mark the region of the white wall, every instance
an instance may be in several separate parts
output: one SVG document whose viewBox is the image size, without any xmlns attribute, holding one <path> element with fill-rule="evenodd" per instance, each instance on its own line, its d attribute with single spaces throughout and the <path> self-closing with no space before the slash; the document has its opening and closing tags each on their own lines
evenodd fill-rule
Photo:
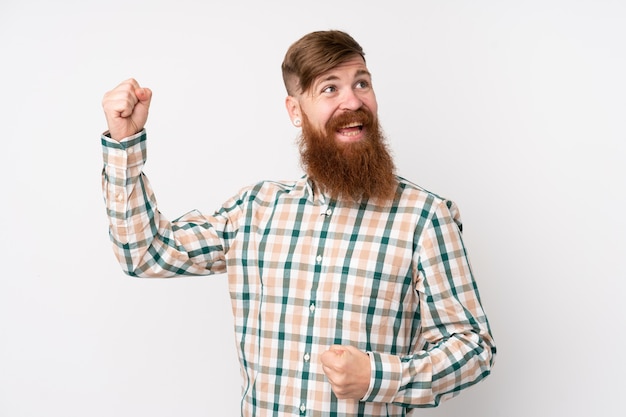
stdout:
<svg viewBox="0 0 626 417">
<path fill-rule="evenodd" d="M 149 160 L 146 170 L 156 189 L 162 211 L 171 218 L 193 208 L 211 211 L 240 187 L 258 179 L 291 179 L 300 174 L 294 142 L 297 133 L 286 116 L 279 66 L 287 46 L 310 30 L 335 28 L 349 31 L 365 48 L 379 101 L 380 115 L 402 175 L 458 202 L 465 220 L 465 234 L 485 307 L 500 351 L 492 376 L 437 409 L 421 411 L 420 416 L 565 416 L 620 415 L 626 367 L 622 339 L 626 322 L 622 304 L 626 278 L 625 195 L 626 6 L 621 0 L 443 1 L 251 1 L 228 2 L 179 0 L 175 2 L 114 0 L 104 2 L 3 0 L 0 6 L 0 189 L 2 193 L 0 208 L 0 416 L 184 416 L 237 415 L 239 383 L 225 276 L 152 281 L 124 277 L 111 252 L 100 188 L 101 157 L 99 135 L 106 127 L 100 104 L 103 93 L 131 75 L 155 91 L 149 126 Z"/>
</svg>

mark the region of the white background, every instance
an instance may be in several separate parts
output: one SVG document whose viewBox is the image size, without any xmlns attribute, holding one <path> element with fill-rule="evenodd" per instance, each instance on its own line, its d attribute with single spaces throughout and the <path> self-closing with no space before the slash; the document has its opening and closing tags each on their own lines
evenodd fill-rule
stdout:
<svg viewBox="0 0 626 417">
<path fill-rule="evenodd" d="M 0 6 L 0 194 L 0 417 L 199 416 L 238 416 L 239 377 L 225 276 L 155 280 L 132 279 L 123 275 L 112 254 L 100 186 L 100 134 L 106 127 L 100 103 L 104 93 L 131 75 L 155 91 L 149 122 L 149 158 L 146 170 L 156 190 L 162 212 L 172 219 L 195 207 L 210 212 L 242 186 L 261 179 L 293 179 L 300 176 L 294 130 L 285 111 L 280 65 L 287 46 L 310 30 L 346 29 L 364 46 L 379 102 L 380 117 L 403 176 L 459 203 L 464 220 L 466 239 L 481 294 L 499 350 L 492 376 L 440 407 L 416 413 L 421 416 L 617 416 L 623 401 L 626 255 L 625 218 L 626 3 L 620 0 L 444 1 L 200 1 L 110 0 L 106 2 L 3 0 Z"/>
</svg>

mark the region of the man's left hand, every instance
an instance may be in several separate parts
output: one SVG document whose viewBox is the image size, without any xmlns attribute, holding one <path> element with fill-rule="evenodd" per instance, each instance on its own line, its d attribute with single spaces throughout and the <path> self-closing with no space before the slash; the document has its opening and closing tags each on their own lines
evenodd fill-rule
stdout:
<svg viewBox="0 0 626 417">
<path fill-rule="evenodd" d="M 335 345 L 321 355 L 321 362 L 325 373 L 337 398 L 342 399 L 351 399 L 360 400 L 368 392 L 371 375 L 371 369 L 369 356 L 365 353 L 351 346 Z"/>
</svg>

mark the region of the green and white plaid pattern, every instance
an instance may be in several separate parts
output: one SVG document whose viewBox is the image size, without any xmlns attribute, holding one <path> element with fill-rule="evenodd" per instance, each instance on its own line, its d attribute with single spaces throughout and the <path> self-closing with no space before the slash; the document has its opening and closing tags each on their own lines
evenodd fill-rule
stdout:
<svg viewBox="0 0 626 417">
<path fill-rule="evenodd" d="M 241 409 L 244 416 L 404 416 L 415 407 L 432 407 L 489 375 L 496 350 L 461 238 L 459 213 L 455 205 L 401 178 L 393 205 L 379 206 L 371 203 L 353 204 L 329 199 L 316 191 L 306 176 L 292 183 L 264 182 L 245 188 L 210 216 L 194 210 L 171 222 L 157 210 L 155 197 L 142 169 L 146 156 L 146 133 L 142 132 L 119 143 L 102 135 L 104 157 L 103 188 L 115 253 L 124 271 L 132 276 L 157 277 L 227 273 L 243 380 Z M 337 400 L 324 374 L 318 357 L 333 344 L 351 345 L 370 353 L 372 371 L 369 391 L 361 401 Z"/>
</svg>

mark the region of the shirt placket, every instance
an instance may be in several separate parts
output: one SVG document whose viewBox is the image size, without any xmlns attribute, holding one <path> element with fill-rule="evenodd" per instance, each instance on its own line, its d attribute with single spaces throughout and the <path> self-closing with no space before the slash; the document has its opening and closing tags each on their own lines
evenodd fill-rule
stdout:
<svg viewBox="0 0 626 417">
<path fill-rule="evenodd" d="M 308 404 L 312 399 L 308 392 L 311 368 L 313 345 L 315 336 L 314 332 L 316 328 L 316 317 L 319 317 L 317 298 L 320 279 L 324 271 L 325 249 L 329 228 L 335 206 L 334 201 L 329 201 L 328 204 L 321 204 L 319 214 L 321 221 L 315 221 L 317 238 L 317 244 L 314 244 L 311 253 L 314 268 L 308 303 L 308 318 L 304 340 L 304 352 L 302 356 L 302 379 L 301 400 L 299 408 L 300 414 L 303 416 L 307 414 Z"/>
</svg>

